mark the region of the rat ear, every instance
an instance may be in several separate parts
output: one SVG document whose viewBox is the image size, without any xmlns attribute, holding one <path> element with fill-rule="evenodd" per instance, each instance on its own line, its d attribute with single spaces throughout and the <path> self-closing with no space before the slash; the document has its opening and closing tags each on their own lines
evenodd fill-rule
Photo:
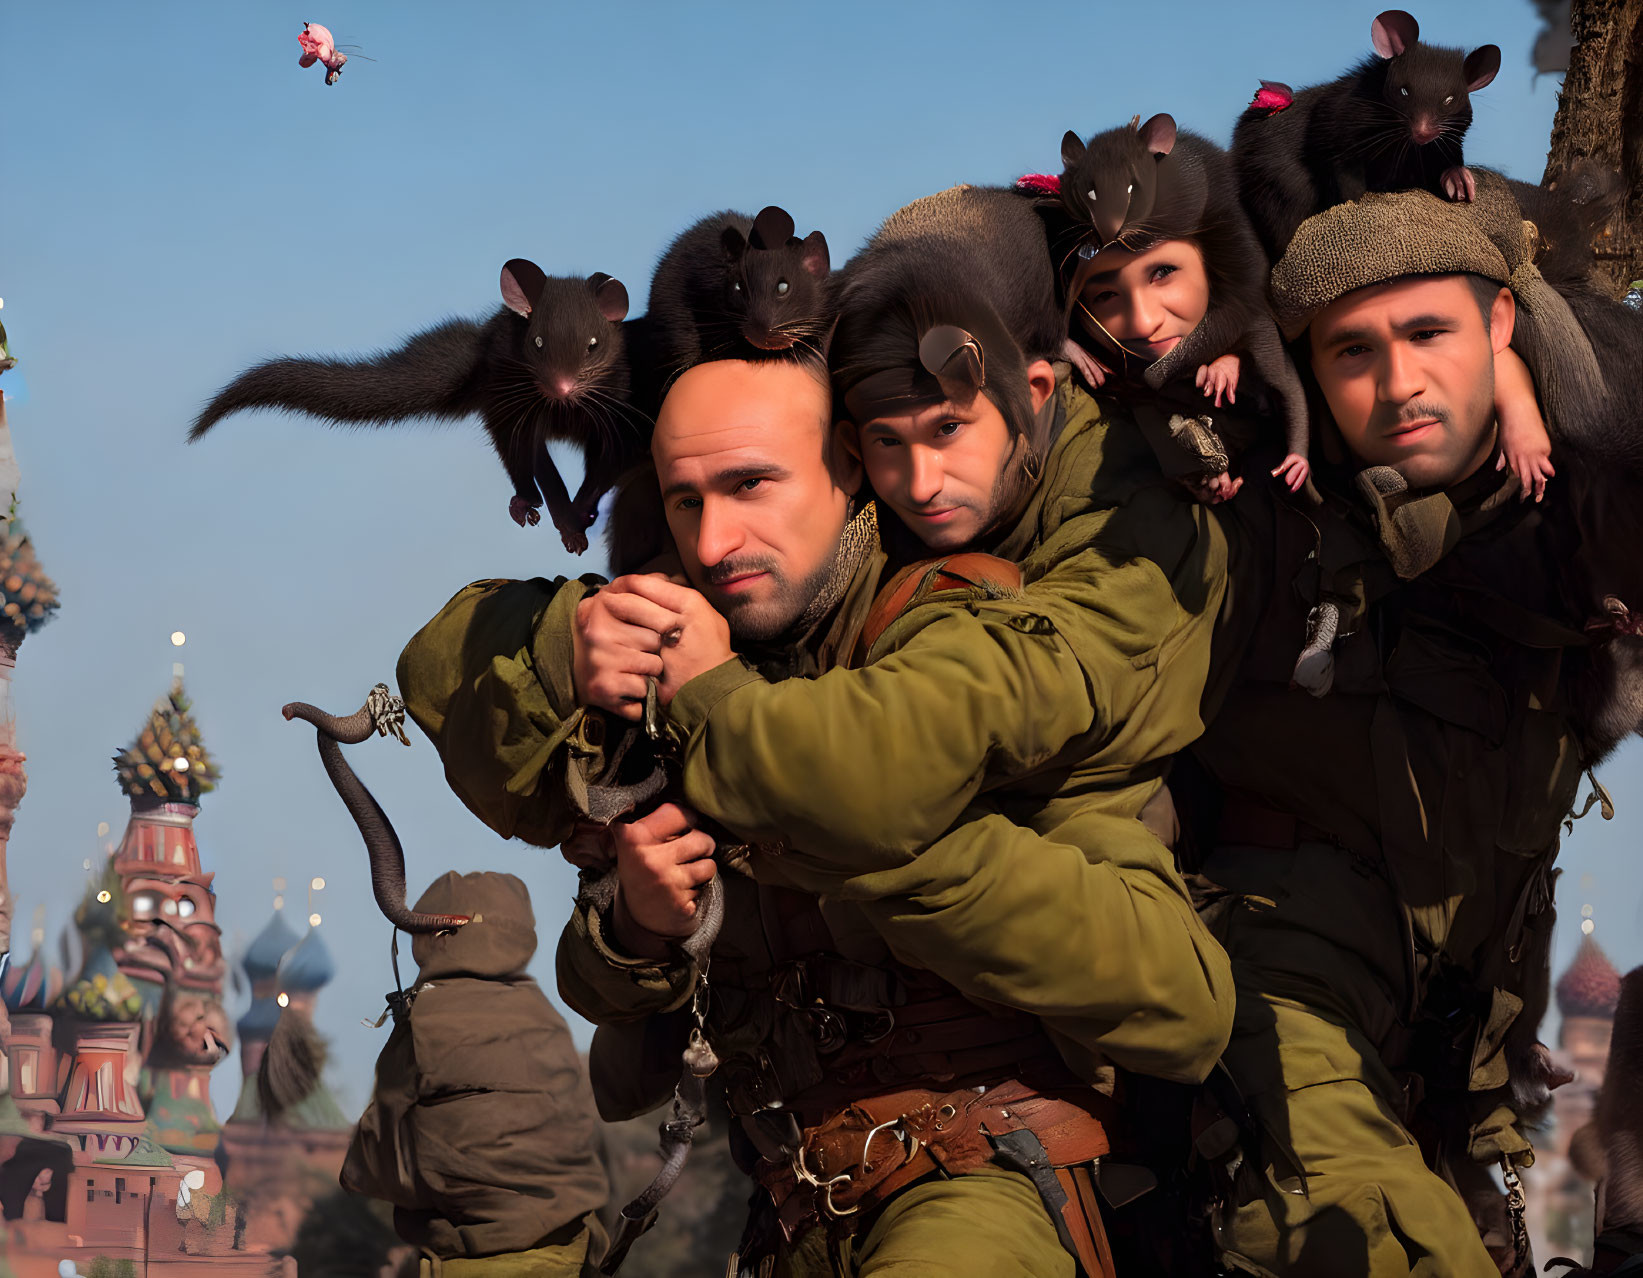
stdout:
<svg viewBox="0 0 1643 1278">
<path fill-rule="evenodd" d="M 588 279 L 596 302 L 603 317 L 611 323 L 619 323 L 626 318 L 630 304 L 627 290 L 621 282 L 608 274 L 597 272 Z"/>
<path fill-rule="evenodd" d="M 956 326 L 942 325 L 930 329 L 919 342 L 918 353 L 921 365 L 938 380 L 945 395 L 954 400 L 966 399 L 985 386 L 985 362 L 981 344 L 969 332 Z"/>
<path fill-rule="evenodd" d="M 547 280 L 545 273 L 535 264 L 525 259 L 511 259 L 503 266 L 501 274 L 501 291 L 503 300 L 508 309 L 523 317 L 529 317 L 536 300 L 540 297 Z"/>
<path fill-rule="evenodd" d="M 1156 157 L 1160 159 L 1170 154 L 1177 139 L 1177 127 L 1173 117 L 1164 112 L 1150 118 L 1139 130 L 1139 137 L 1143 146 Z"/>
<path fill-rule="evenodd" d="M 825 277 L 829 273 L 830 265 L 829 251 L 824 235 L 819 230 L 811 233 L 801 242 L 801 264 L 806 271 L 817 278 Z"/>
<path fill-rule="evenodd" d="M 1468 54 L 1463 64 L 1463 72 L 1467 80 L 1468 92 L 1475 92 L 1490 84 L 1498 72 L 1501 61 L 1501 53 L 1499 47 L 1492 44 L 1482 46 Z"/>
<path fill-rule="evenodd" d="M 1375 51 L 1385 60 L 1403 53 L 1420 39 L 1418 23 L 1412 15 L 1403 10 L 1387 10 L 1378 15 L 1372 23 L 1371 36 Z"/>
<path fill-rule="evenodd" d="M 1078 164 L 1084 157 L 1086 153 L 1086 147 L 1083 141 L 1076 132 L 1068 130 L 1063 137 L 1061 152 L 1064 166 L 1070 169 Z"/>
<path fill-rule="evenodd" d="M 740 259 L 744 254 L 747 248 L 747 241 L 739 230 L 733 226 L 727 226 L 723 231 L 721 237 L 721 244 L 727 261 L 732 262 Z"/>
<path fill-rule="evenodd" d="M 766 206 L 756 217 L 750 230 L 749 243 L 753 249 L 767 250 L 784 247 L 795 234 L 795 225 L 791 216 L 779 206 Z"/>
</svg>

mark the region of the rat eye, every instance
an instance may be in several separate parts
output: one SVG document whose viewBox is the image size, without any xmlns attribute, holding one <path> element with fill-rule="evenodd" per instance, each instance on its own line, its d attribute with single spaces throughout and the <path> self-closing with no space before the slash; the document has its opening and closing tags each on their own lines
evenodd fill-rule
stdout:
<svg viewBox="0 0 1643 1278">
<path fill-rule="evenodd" d="M 776 286 L 775 291 L 778 296 L 784 296 L 789 292 L 790 286 L 786 280 L 779 280 Z"/>
<path fill-rule="evenodd" d="M 1400 94 L 1405 97 L 1409 97 L 1409 89 L 1406 87 L 1402 87 L 1400 90 Z"/>
<path fill-rule="evenodd" d="M 1444 101 L 1444 105 L 1448 105 L 1452 103 L 1454 99 L 1452 94 L 1445 97 Z"/>
<path fill-rule="evenodd" d="M 1097 192 L 1092 188 L 1086 192 L 1088 198 L 1092 203 L 1097 201 Z"/>
<path fill-rule="evenodd" d="M 533 340 L 536 347 L 540 349 L 545 345 L 542 336 L 538 335 Z"/>
<path fill-rule="evenodd" d="M 738 281 L 734 281 L 732 284 L 732 290 L 737 293 L 742 293 L 742 284 Z"/>
<path fill-rule="evenodd" d="M 599 343 L 598 339 L 596 336 L 590 337 L 588 342 L 587 347 L 590 350 L 596 349 Z"/>
<path fill-rule="evenodd" d="M 1134 184 L 1132 183 L 1127 186 L 1126 190 L 1126 194 L 1132 194 L 1134 189 Z"/>
</svg>

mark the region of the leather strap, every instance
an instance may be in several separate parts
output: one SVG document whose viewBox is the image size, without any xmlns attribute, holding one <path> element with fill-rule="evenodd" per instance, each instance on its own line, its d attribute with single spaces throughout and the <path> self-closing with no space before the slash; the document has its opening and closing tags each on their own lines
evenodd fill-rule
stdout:
<svg viewBox="0 0 1643 1278">
<path fill-rule="evenodd" d="M 1001 594 L 1020 590 L 1022 583 L 1021 568 L 1011 561 L 978 552 L 966 552 L 955 555 L 916 562 L 902 569 L 882 586 L 871 607 L 850 663 L 858 667 L 887 628 L 917 601 L 934 592 L 952 590 L 981 590 Z"/>
<path fill-rule="evenodd" d="M 1109 1127 L 1119 1113 L 1114 1100 L 1087 1086 L 1049 1092 L 1013 1079 L 979 1091 L 967 1088 L 948 1092 L 912 1089 L 861 1099 L 802 1131 L 798 1150 L 787 1166 L 762 1160 L 754 1172 L 773 1199 L 784 1234 L 790 1241 L 822 1221 L 848 1233 L 851 1219 L 874 1209 L 906 1186 L 937 1171 L 953 1177 L 995 1161 L 994 1138 L 1025 1129 L 1036 1137 L 1052 1169 L 1091 1163 L 1110 1151 Z"/>
</svg>

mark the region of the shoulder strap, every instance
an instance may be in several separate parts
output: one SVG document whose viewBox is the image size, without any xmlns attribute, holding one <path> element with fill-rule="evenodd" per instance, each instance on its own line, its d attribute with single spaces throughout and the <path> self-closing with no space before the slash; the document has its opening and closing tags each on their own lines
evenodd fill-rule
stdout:
<svg viewBox="0 0 1643 1278">
<path fill-rule="evenodd" d="M 882 586 L 871 607 L 851 659 L 851 666 L 860 666 L 877 641 L 893 622 L 933 592 L 955 590 L 979 590 L 993 598 L 1019 590 L 1022 584 L 1021 568 L 1014 562 L 980 552 L 966 552 L 944 557 L 915 562 L 902 569 Z"/>
</svg>

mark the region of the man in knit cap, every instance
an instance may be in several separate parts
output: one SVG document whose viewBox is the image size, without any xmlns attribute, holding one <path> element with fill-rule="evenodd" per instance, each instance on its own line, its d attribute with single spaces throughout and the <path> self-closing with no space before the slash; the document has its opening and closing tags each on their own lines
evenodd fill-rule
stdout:
<svg viewBox="0 0 1643 1278">
<path fill-rule="evenodd" d="M 1583 325 L 1530 264 L 1525 225 L 1497 178 L 1482 173 L 1475 205 L 1450 204 L 1420 191 L 1370 196 L 1309 218 L 1272 274 L 1280 325 L 1300 346 L 1328 412 L 1318 450 L 1325 507 L 1306 511 L 1251 490 L 1227 510 L 1232 582 L 1206 708 L 1216 717 L 1171 785 L 1193 814 L 1201 905 L 1228 949 L 1239 994 L 1226 1062 L 1245 1120 L 1244 1161 L 1222 1144 L 1231 1173 L 1215 1217 L 1218 1244 L 1235 1268 L 1275 1274 L 1471 1275 L 1528 1272 L 1517 1170 L 1533 1160 L 1523 1121 L 1556 1081 L 1534 1036 L 1544 1005 L 1555 854 L 1583 772 L 1639 723 L 1616 645 L 1638 643 L 1605 617 L 1603 588 L 1616 579 L 1585 531 L 1591 496 L 1578 446 L 1559 455 L 1561 482 L 1541 505 L 1517 501 L 1517 479 L 1498 467 L 1494 358 L 1512 343 L 1534 374 L 1554 437 L 1566 439 L 1613 411 Z M 1359 623 L 1333 643 L 1333 686 L 1317 696 L 1292 682 L 1293 656 L 1343 573 L 1362 587 Z M 1635 361 L 1643 335 L 1635 323 L 1620 333 Z"/>
</svg>

